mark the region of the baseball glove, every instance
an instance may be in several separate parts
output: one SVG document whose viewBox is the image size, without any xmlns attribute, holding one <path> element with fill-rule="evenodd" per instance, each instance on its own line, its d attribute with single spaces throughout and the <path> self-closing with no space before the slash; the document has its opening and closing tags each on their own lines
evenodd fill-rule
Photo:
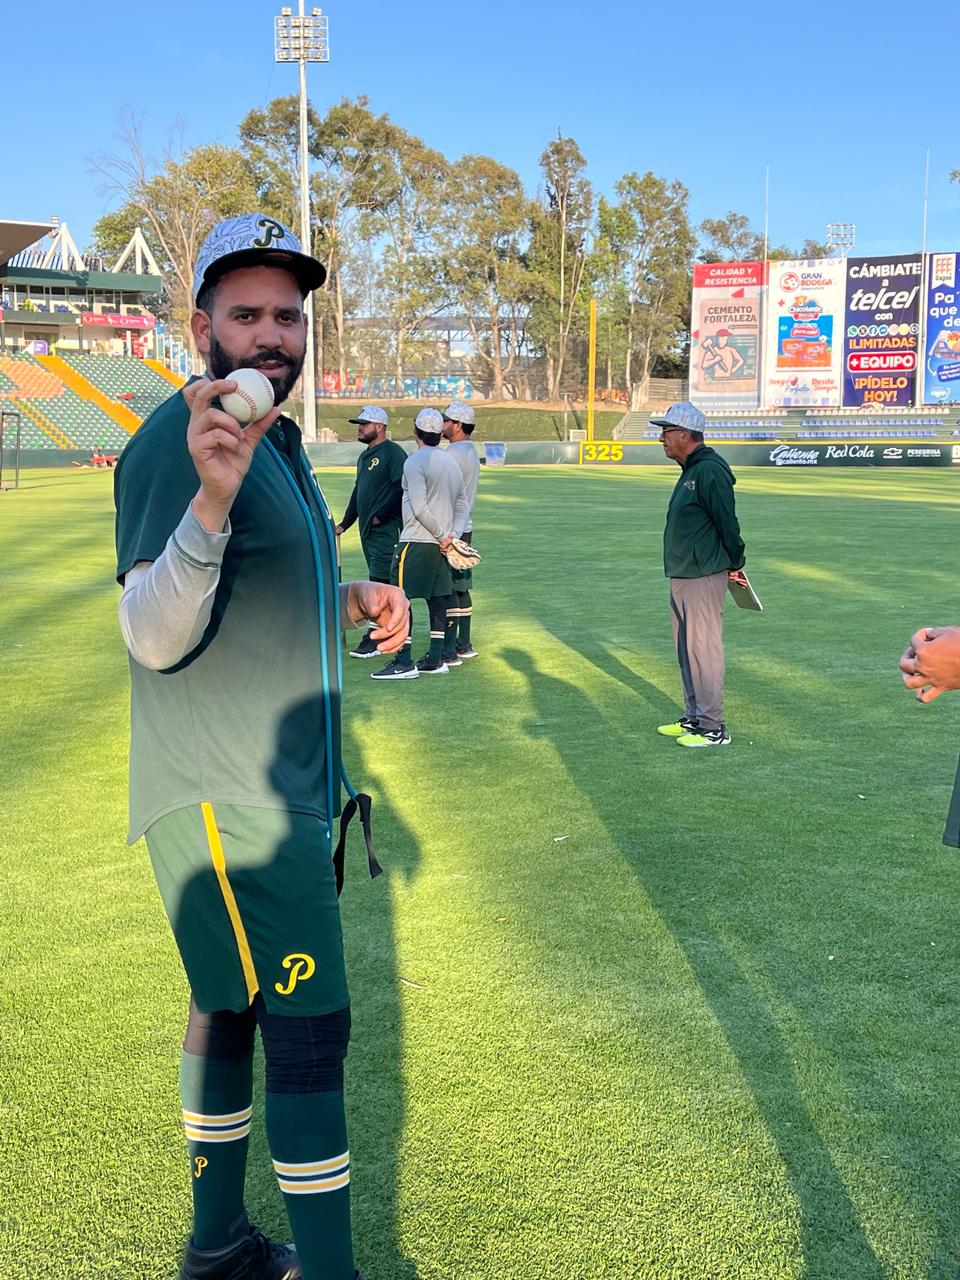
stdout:
<svg viewBox="0 0 960 1280">
<path fill-rule="evenodd" d="M 445 552 L 449 564 L 454 570 L 465 571 L 473 568 L 482 561 L 478 551 L 468 543 L 455 537 Z"/>
</svg>

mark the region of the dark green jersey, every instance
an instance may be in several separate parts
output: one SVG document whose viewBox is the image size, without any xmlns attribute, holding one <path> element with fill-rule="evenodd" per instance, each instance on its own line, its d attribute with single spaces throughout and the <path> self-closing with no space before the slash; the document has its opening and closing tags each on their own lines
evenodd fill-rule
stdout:
<svg viewBox="0 0 960 1280">
<path fill-rule="evenodd" d="M 731 469 L 723 458 L 702 443 L 687 457 L 669 503 L 664 534 L 664 566 L 666 576 L 678 578 L 704 577 L 724 570 L 743 567 L 744 547 L 736 515 L 733 488 L 736 482 Z"/>
<path fill-rule="evenodd" d="M 136 839 L 157 818 L 184 806 L 205 802 L 291 809 L 330 821 L 339 810 L 340 720 L 338 587 L 332 527 L 294 423 L 280 417 L 258 447 L 230 512 L 231 527 L 209 624 L 195 649 L 167 672 L 151 671 L 131 659 L 130 840 Z M 115 472 L 116 530 L 119 581 L 137 561 L 156 561 L 200 485 L 185 443 L 190 410 L 178 392 L 150 417 L 123 451 Z"/>
<path fill-rule="evenodd" d="M 379 523 L 401 525 L 401 486 L 403 467 L 408 455 L 403 448 L 390 440 L 384 440 L 380 445 L 363 450 L 357 460 L 356 483 L 341 525 L 346 530 L 359 518 L 361 537 L 366 537 L 373 526 L 374 517 L 379 517 Z"/>
</svg>

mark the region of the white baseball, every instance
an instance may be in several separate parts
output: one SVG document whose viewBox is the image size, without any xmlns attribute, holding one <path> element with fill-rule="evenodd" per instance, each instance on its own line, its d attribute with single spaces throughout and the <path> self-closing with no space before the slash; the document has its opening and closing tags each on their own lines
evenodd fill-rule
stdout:
<svg viewBox="0 0 960 1280">
<path fill-rule="evenodd" d="M 231 416 L 241 425 L 257 422 L 273 408 L 275 403 L 273 385 L 262 371 L 252 368 L 240 368 L 228 375 L 228 380 L 236 382 L 237 391 L 222 395 L 220 400 L 223 410 Z"/>
</svg>

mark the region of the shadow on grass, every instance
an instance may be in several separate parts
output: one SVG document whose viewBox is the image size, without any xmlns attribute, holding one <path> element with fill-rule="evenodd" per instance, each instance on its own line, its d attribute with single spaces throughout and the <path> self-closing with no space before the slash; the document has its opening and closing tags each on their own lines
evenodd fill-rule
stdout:
<svg viewBox="0 0 960 1280">
<path fill-rule="evenodd" d="M 575 737 L 550 729 L 552 709 L 562 704 L 571 723 L 587 723 L 596 719 L 596 708 L 577 687 L 541 671 L 529 654 L 509 648 L 499 656 L 525 677 L 538 721 L 537 737 L 548 736 L 578 790 L 590 796 L 610 835 L 643 886 L 649 900 L 682 952 L 725 1036 L 776 1146 L 799 1204 L 804 1274 L 812 1280 L 837 1280 L 841 1275 L 859 1280 L 880 1280 L 886 1273 L 859 1220 L 858 1213 L 797 1084 L 794 1059 L 774 1019 L 717 932 L 689 877 L 678 876 L 676 859 L 641 859 L 636 838 L 616 829 L 616 821 L 605 815 L 604 788 L 598 787 Z M 610 722 L 606 727 L 607 759 L 630 759 L 637 744 Z M 693 834 L 654 832 L 662 850 L 680 835 L 679 857 L 697 842 Z"/>
<path fill-rule="evenodd" d="M 352 1030 L 345 1075 L 345 1100 L 351 1155 L 351 1210 L 358 1267 L 379 1280 L 419 1280 L 415 1263 L 403 1253 L 398 1232 L 398 1189 L 405 1102 L 402 1072 L 403 1034 L 390 883 L 391 876 L 413 877 L 419 866 L 419 848 L 412 834 L 381 798 L 374 805 L 374 836 L 386 873 L 371 884 L 359 819 L 349 829 L 345 859 L 345 887 L 341 905 L 352 1014 Z M 272 1168 L 265 1126 L 264 1062 L 258 1035 L 254 1079 L 254 1125 L 251 1131 L 245 1200 L 252 1219 L 276 1238 L 290 1239 L 283 1202 Z M 256 865 L 231 868 L 228 848 L 226 872 L 239 904 L 262 892 L 264 867 L 302 857 L 287 823 L 281 817 L 277 827 L 288 831 Z M 180 917 L 208 920 L 224 906 L 220 929 L 230 928 L 213 864 L 192 876 L 180 895 Z M 361 790 L 376 786 L 376 777 L 364 767 L 353 780 Z M 356 761 L 361 752 L 344 727 L 344 757 Z M 285 720 L 299 725 L 305 707 L 292 707 Z"/>
</svg>

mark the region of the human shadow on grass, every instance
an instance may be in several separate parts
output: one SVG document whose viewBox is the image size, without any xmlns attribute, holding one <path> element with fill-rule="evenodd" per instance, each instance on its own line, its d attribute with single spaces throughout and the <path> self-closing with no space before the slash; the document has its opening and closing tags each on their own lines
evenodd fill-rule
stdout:
<svg viewBox="0 0 960 1280">
<path fill-rule="evenodd" d="M 418 1280 L 416 1264 L 403 1254 L 398 1231 L 400 1151 L 404 1120 L 403 1033 L 390 883 L 393 876 L 412 877 L 419 867 L 419 847 L 411 832 L 381 797 L 373 769 L 363 766 L 352 780 L 360 791 L 373 786 L 379 794 L 373 809 L 373 835 L 385 873 L 371 882 L 359 817 L 348 830 L 345 860 L 345 884 L 341 907 L 353 1027 L 345 1072 L 345 1099 L 351 1155 L 351 1206 L 357 1266 L 376 1280 Z M 264 1068 L 258 1033 L 254 1077 L 254 1116 L 247 1167 L 246 1205 L 252 1219 L 276 1239 L 290 1239 L 282 1198 L 273 1172 L 266 1134 Z M 180 915 L 195 920 L 223 907 L 219 928 L 231 928 L 213 864 L 186 884 L 180 899 Z M 261 883 L 265 866 L 301 856 L 290 828 L 254 869 L 226 866 L 228 881 L 241 904 Z M 319 699 L 291 706 L 279 728 L 280 736 L 291 732 L 304 716 L 323 715 Z M 343 756 L 349 762 L 359 759 L 360 749 L 345 723 L 343 730 Z M 281 780 L 274 771 L 272 781 L 279 790 Z"/>
<path fill-rule="evenodd" d="M 793 1059 L 776 1023 L 711 922 L 706 906 L 699 906 L 695 886 L 677 881 L 675 859 L 662 857 L 672 838 L 680 857 L 702 839 L 697 833 L 654 831 L 645 826 L 642 813 L 633 816 L 644 829 L 633 834 L 617 829 L 619 820 L 605 813 L 605 788 L 599 785 L 595 764 L 578 747 L 577 737 L 552 728 L 551 709 L 563 703 L 566 723 L 588 723 L 597 719 L 596 707 L 578 688 L 541 670 L 527 652 L 508 648 L 500 656 L 526 679 L 537 719 L 537 738 L 548 737 L 575 785 L 593 804 L 656 911 L 682 952 L 736 1059 L 777 1148 L 800 1209 L 804 1274 L 812 1280 L 833 1280 L 841 1274 L 863 1280 L 878 1280 L 886 1274 L 868 1239 L 839 1172 L 796 1083 Z M 632 759 L 637 743 L 614 724 L 606 724 L 607 758 L 612 761 Z M 642 858 L 639 844 L 644 837 L 657 844 L 662 856 Z"/>
</svg>

